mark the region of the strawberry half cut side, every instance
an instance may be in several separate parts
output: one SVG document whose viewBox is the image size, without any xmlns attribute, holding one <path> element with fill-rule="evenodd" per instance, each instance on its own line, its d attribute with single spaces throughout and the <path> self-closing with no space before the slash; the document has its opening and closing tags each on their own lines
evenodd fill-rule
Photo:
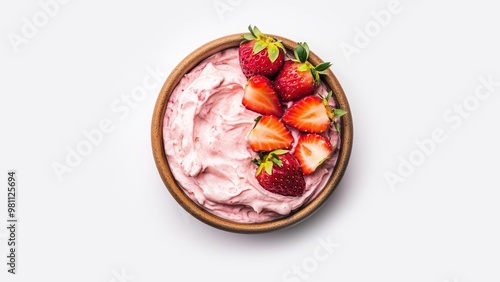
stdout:
<svg viewBox="0 0 500 282">
<path fill-rule="evenodd" d="M 261 75 L 257 75 L 251 77 L 247 82 L 244 89 L 244 95 L 242 100 L 242 104 L 248 109 L 263 115 L 273 115 L 279 117 L 283 115 L 284 110 L 282 106 L 278 95 L 274 89 L 271 81 L 266 77 Z"/>
<path fill-rule="evenodd" d="M 307 96 L 292 104 L 285 112 L 282 117 L 283 121 L 288 125 L 297 129 L 302 132 L 311 133 L 323 133 L 329 128 L 331 123 L 336 121 L 334 119 L 347 113 L 343 110 L 339 109 L 332 109 L 328 102 L 331 98 L 333 93 L 331 90 L 326 97 L 317 96 L 313 95 Z M 335 122 L 335 128 L 338 132 L 337 124 Z"/>
<path fill-rule="evenodd" d="M 295 128 L 302 132 L 317 133 L 323 132 L 327 130 L 331 122 L 323 104 L 322 99 L 317 96 L 307 96 L 291 105 L 286 111 L 283 116 L 283 121 L 290 126 Z"/>
<path fill-rule="evenodd" d="M 332 152 L 333 152 L 333 148 L 329 140 L 325 137 L 318 134 L 313 133 L 309 134 L 300 134 L 294 154 L 300 164 L 303 174 L 306 175 L 313 173 L 320 165 L 330 157 Z"/>
<path fill-rule="evenodd" d="M 294 139 L 291 133 L 286 126 L 282 123 L 280 119 L 272 115 L 263 115 L 265 116 L 260 116 L 255 119 L 255 125 L 249 133 L 247 139 L 250 146 L 253 151 L 258 152 L 262 151 L 269 152 L 278 149 L 291 149 Z"/>
</svg>

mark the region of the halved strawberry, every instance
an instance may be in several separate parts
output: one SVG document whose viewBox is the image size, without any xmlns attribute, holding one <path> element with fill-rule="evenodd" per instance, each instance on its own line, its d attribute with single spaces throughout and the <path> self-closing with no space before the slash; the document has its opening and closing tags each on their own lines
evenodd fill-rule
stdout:
<svg viewBox="0 0 500 282">
<path fill-rule="evenodd" d="M 312 133 L 320 133 L 325 132 L 333 121 L 335 121 L 335 117 L 339 117 L 345 114 L 346 112 L 340 109 L 332 109 L 328 102 L 334 92 L 330 91 L 326 98 L 313 95 L 307 96 L 291 105 L 285 112 L 282 118 L 285 123 L 303 132 Z"/>
<path fill-rule="evenodd" d="M 284 61 L 285 48 L 284 47 L 280 40 L 274 38 L 264 34 L 255 26 L 252 29 L 251 24 L 248 28 L 251 34 L 244 34 L 243 36 L 244 40 L 240 43 L 239 50 L 239 57 L 240 65 L 244 75 L 248 78 L 255 75 L 263 75 L 270 78 L 274 78 L 283 65 Z"/>
<path fill-rule="evenodd" d="M 280 96 L 282 101 L 294 101 L 311 94 L 317 89 L 320 83 L 320 74 L 324 74 L 327 69 L 332 65 L 328 62 L 323 62 L 315 67 L 311 63 L 307 61 L 310 52 L 307 43 L 300 43 L 295 47 L 294 52 L 295 58 L 285 62 L 282 68 L 279 72 L 275 80 L 275 86 L 276 90 Z"/>
<path fill-rule="evenodd" d="M 284 111 L 279 99 L 278 95 L 275 91 L 273 87 L 272 82 L 266 77 L 261 75 L 257 75 L 250 78 L 247 82 L 245 86 L 243 99 L 242 100 L 242 104 L 248 109 L 254 111 L 263 115 L 274 115 L 278 117 L 281 117 Z"/>
<path fill-rule="evenodd" d="M 264 151 L 267 152 L 279 149 L 291 149 L 294 139 L 291 133 L 288 129 L 277 117 L 270 115 L 263 116 L 260 116 L 255 119 L 256 122 L 253 128 L 249 133 L 247 139 L 252 150 L 256 152 Z"/>
<path fill-rule="evenodd" d="M 266 154 L 259 154 L 260 158 L 258 159 L 254 159 L 253 162 L 259 166 L 256 172 L 256 179 L 262 187 L 270 192 L 286 196 L 292 196 L 296 197 L 302 195 L 305 189 L 305 182 L 298 160 L 287 150 L 283 150 L 279 149 Z"/>
<path fill-rule="evenodd" d="M 325 109 L 322 99 L 317 96 L 308 96 L 291 105 L 286 111 L 283 116 L 283 121 L 287 124 L 303 132 L 311 132 L 320 133 L 327 130 L 331 122 Z"/>
<path fill-rule="evenodd" d="M 300 164 L 302 171 L 304 175 L 310 174 L 315 171 L 317 167 L 321 165 L 323 162 L 329 158 L 333 150 L 331 143 L 328 139 L 321 135 L 312 133 L 313 134 L 300 134 L 297 145 L 295 149 L 294 154 Z"/>
</svg>

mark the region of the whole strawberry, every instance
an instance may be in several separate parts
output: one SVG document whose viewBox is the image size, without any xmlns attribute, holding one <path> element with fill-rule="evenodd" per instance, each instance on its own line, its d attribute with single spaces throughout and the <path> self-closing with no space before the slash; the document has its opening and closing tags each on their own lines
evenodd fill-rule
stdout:
<svg viewBox="0 0 500 282">
<path fill-rule="evenodd" d="M 327 69 L 332 65 L 328 62 L 324 62 L 315 67 L 311 63 L 306 60 L 309 58 L 309 46 L 305 43 L 299 43 L 294 49 L 295 58 L 285 62 L 282 68 L 275 79 L 275 87 L 283 102 L 284 101 L 295 101 L 313 93 L 319 87 L 320 81 L 320 74 L 324 74 Z"/>
<path fill-rule="evenodd" d="M 260 159 L 254 159 L 253 162 L 259 166 L 256 172 L 256 178 L 257 180 L 263 188 L 271 192 L 285 196 L 292 196 L 297 197 L 303 195 L 305 188 L 305 181 L 298 161 L 294 155 L 290 154 L 288 150 L 283 150 L 279 149 L 266 154 L 260 154 Z"/>
<path fill-rule="evenodd" d="M 239 50 L 239 62 L 244 75 L 248 78 L 255 75 L 262 75 L 270 78 L 274 78 L 283 65 L 284 59 L 285 49 L 280 40 L 271 37 L 264 34 L 256 27 L 248 26 L 250 34 L 243 34 L 244 40 L 240 43 Z"/>
</svg>

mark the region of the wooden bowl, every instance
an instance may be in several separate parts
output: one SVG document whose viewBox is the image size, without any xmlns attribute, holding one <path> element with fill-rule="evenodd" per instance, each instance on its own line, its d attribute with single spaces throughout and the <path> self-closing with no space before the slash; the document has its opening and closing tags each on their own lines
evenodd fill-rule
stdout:
<svg viewBox="0 0 500 282">
<path fill-rule="evenodd" d="M 333 73 L 330 69 L 322 77 L 323 82 L 331 89 L 338 108 L 345 109 L 348 113 L 341 117 L 341 145 L 336 165 L 325 187 L 315 199 L 286 217 L 272 221 L 260 223 L 240 223 L 224 219 L 216 216 L 199 206 L 188 197 L 179 186 L 172 174 L 164 151 L 163 134 L 163 121 L 170 95 L 183 76 L 203 60 L 212 55 L 225 49 L 239 46 L 242 39 L 242 34 L 235 34 L 216 39 L 203 45 L 190 54 L 177 65 L 166 80 L 158 96 L 153 113 L 151 129 L 152 149 L 155 162 L 160 175 L 166 187 L 176 201 L 188 212 L 196 218 L 209 225 L 222 230 L 239 233 L 261 233 L 285 228 L 297 224 L 310 216 L 322 206 L 327 200 L 341 180 L 348 164 L 353 142 L 353 125 L 350 107 L 342 87 Z M 293 50 L 297 42 L 279 36 L 269 35 L 281 40 L 287 50 Z M 323 61 L 311 51 L 309 60 L 313 65 L 317 65 Z"/>
</svg>

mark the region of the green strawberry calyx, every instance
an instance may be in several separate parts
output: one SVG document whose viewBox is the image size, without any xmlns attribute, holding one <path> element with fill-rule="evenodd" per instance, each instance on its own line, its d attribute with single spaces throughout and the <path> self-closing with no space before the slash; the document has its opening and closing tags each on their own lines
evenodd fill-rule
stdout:
<svg viewBox="0 0 500 282">
<path fill-rule="evenodd" d="M 306 42 L 299 42 L 294 49 L 295 58 L 291 60 L 293 61 L 301 63 L 297 69 L 297 70 L 302 72 L 306 71 L 310 71 L 312 75 L 315 82 L 319 82 L 320 78 L 320 74 L 325 74 L 327 69 L 331 67 L 332 64 L 329 62 L 323 62 L 315 67 L 308 61 L 310 50 Z"/>
<path fill-rule="evenodd" d="M 240 43 L 243 43 L 254 40 L 256 41 L 253 47 L 252 53 L 254 54 L 258 53 L 266 48 L 268 53 L 268 57 L 273 64 L 278 57 L 281 49 L 285 52 L 285 48 L 280 40 L 264 34 L 255 26 L 253 27 L 249 24 L 248 28 L 251 33 L 243 34 L 243 41 Z"/>
<path fill-rule="evenodd" d="M 287 154 L 286 153 L 290 151 L 288 150 L 278 149 L 267 153 L 263 152 L 259 153 L 259 159 L 253 159 L 252 162 L 257 165 L 259 166 L 256 172 L 256 176 L 258 176 L 263 170 L 269 175 L 273 174 L 272 173 L 273 166 L 276 165 L 281 168 L 283 165 L 282 161 L 280 160 L 279 155 Z"/>
<path fill-rule="evenodd" d="M 348 112 L 344 110 L 337 108 L 332 109 L 329 103 L 329 101 L 332 97 L 334 92 L 330 90 L 327 95 L 326 97 L 321 97 L 323 96 L 319 95 L 321 99 L 326 111 L 330 121 L 334 122 L 334 126 L 336 131 L 339 131 L 338 123 L 335 120 L 336 117 L 340 117 L 346 114 Z"/>
</svg>

